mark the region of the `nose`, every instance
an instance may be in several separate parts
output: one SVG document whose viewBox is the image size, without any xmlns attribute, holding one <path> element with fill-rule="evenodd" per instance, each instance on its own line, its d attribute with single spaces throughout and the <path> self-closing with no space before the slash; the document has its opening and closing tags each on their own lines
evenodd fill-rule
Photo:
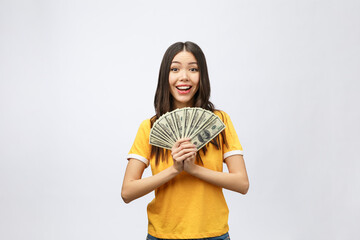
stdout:
<svg viewBox="0 0 360 240">
<path fill-rule="evenodd" d="M 182 70 L 181 72 L 180 79 L 178 80 L 187 81 L 189 80 L 188 73 L 186 70 Z"/>
</svg>

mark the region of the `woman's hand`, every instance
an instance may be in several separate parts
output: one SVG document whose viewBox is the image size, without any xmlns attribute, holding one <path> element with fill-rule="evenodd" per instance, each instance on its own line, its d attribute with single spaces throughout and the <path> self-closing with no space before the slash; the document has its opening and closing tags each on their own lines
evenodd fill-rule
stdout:
<svg viewBox="0 0 360 240">
<path fill-rule="evenodd" d="M 188 159 L 191 160 L 193 157 L 195 161 L 195 159 L 194 155 L 195 155 L 197 150 L 195 146 L 191 143 L 189 138 L 183 138 L 185 139 L 181 139 L 176 142 L 172 149 L 172 156 L 174 165 L 173 165 L 175 169 L 179 172 L 183 171 L 184 169 L 184 161 Z"/>
<path fill-rule="evenodd" d="M 196 149 L 195 145 L 192 144 L 193 146 L 196 150 L 192 155 L 185 160 L 184 161 L 184 170 L 189 173 L 191 174 L 191 173 L 195 168 L 196 166 L 195 161 L 196 157 L 196 153 L 197 149 Z"/>
</svg>

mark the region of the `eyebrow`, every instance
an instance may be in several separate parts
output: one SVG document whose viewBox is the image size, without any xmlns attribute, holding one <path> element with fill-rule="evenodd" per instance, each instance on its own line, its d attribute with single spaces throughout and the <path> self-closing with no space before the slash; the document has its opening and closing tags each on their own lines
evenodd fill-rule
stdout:
<svg viewBox="0 0 360 240">
<path fill-rule="evenodd" d="M 197 64 L 197 62 L 192 62 L 188 63 L 188 65 L 195 64 Z M 172 63 L 176 63 L 181 64 L 180 62 L 176 61 L 172 61 Z"/>
</svg>

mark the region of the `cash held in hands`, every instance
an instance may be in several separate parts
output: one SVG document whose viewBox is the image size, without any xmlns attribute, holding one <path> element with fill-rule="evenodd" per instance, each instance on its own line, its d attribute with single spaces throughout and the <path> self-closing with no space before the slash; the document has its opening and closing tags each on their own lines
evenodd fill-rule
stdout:
<svg viewBox="0 0 360 240">
<path fill-rule="evenodd" d="M 171 149 L 177 140 L 184 138 L 190 138 L 190 140 L 197 148 L 199 150 L 219 134 L 223 130 L 225 129 L 225 125 L 217 115 L 210 111 L 200 108 L 192 108 L 188 107 L 186 108 L 176 109 L 161 116 L 160 118 L 156 120 L 150 132 L 149 144 L 166 149 Z"/>
</svg>

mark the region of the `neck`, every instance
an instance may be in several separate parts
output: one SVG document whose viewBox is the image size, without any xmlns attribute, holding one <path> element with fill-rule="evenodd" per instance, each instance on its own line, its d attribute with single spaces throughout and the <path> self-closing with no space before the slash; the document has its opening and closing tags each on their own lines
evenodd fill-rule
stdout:
<svg viewBox="0 0 360 240">
<path fill-rule="evenodd" d="M 193 100 L 185 103 L 178 102 L 174 102 L 173 107 L 173 109 L 188 107 L 193 107 L 194 105 Z"/>
</svg>

